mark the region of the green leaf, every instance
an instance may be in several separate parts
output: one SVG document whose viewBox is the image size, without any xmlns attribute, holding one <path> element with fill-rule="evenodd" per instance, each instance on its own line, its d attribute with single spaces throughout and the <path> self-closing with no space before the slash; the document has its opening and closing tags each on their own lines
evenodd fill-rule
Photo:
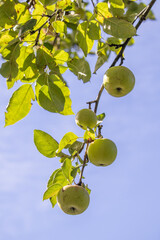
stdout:
<svg viewBox="0 0 160 240">
<path fill-rule="evenodd" d="M 104 114 L 106 113 L 104 113 L 97 115 L 98 122 L 99 120 L 101 123 L 104 119 L 106 115 Z"/>
<path fill-rule="evenodd" d="M 69 132 L 65 134 L 61 140 L 59 144 L 59 148 L 57 152 L 61 152 L 61 150 L 62 150 L 68 145 L 70 145 L 74 143 L 78 138 L 78 136 L 71 132 Z"/>
<path fill-rule="evenodd" d="M 73 179 L 71 175 L 72 168 L 72 164 L 71 159 L 67 158 L 67 160 L 66 158 L 62 165 L 62 168 L 61 166 L 64 175 L 71 185 Z"/>
<path fill-rule="evenodd" d="M 57 202 L 57 194 L 55 195 L 54 196 L 50 198 L 50 201 L 52 205 L 52 207 L 53 209 Z"/>
<path fill-rule="evenodd" d="M 113 36 L 117 38 L 129 38 L 135 35 L 136 34 L 136 30 L 134 26 L 129 22 L 125 21 L 126 20 L 115 18 L 117 17 L 113 17 L 111 18 L 105 19 L 104 22 L 103 28 L 104 32 Z"/>
<path fill-rule="evenodd" d="M 56 3 L 58 0 L 40 0 L 41 3 L 45 6 L 49 6 Z"/>
<path fill-rule="evenodd" d="M 9 78 L 11 79 L 17 76 L 18 72 L 18 65 L 14 59 L 9 61 L 8 61 L 2 64 L 1 68 L 0 69 L 0 74 L 5 78 Z"/>
<path fill-rule="evenodd" d="M 91 73 L 89 64 L 84 58 L 80 59 L 75 58 L 73 59 L 72 60 L 68 62 L 68 66 L 70 70 L 71 71 L 77 76 L 79 80 L 82 79 L 84 83 L 88 82 L 89 81 L 91 77 Z"/>
<path fill-rule="evenodd" d="M 36 95 L 38 104 L 42 107 L 48 111 L 53 112 L 57 112 L 57 109 L 55 105 L 55 102 L 53 102 L 54 98 L 51 98 L 48 85 L 47 86 L 48 80 L 48 76 L 47 74 L 43 74 L 37 79 L 37 83 L 35 88 L 36 90 Z M 70 91 L 69 89 L 59 77 L 55 75 L 49 75 L 49 79 L 53 81 L 54 86 L 56 85 L 61 91 L 65 99 L 63 110 L 60 112 L 59 112 L 60 114 L 69 115 L 74 114 L 71 108 L 71 104 L 72 104 L 70 97 Z M 63 102 L 63 99 L 61 99 L 61 102 Z"/>
<path fill-rule="evenodd" d="M 92 190 L 88 188 L 88 185 L 85 185 L 85 189 L 86 189 L 89 195 L 90 195 L 91 191 Z"/>
<path fill-rule="evenodd" d="M 69 23 L 77 24 L 78 23 L 80 19 L 80 15 L 78 14 L 76 14 L 72 13 L 74 14 L 69 14 L 65 16 L 64 15 L 64 20 Z"/>
<path fill-rule="evenodd" d="M 16 38 L 14 39 L 8 43 L 8 44 L 4 49 L 3 48 L 1 52 L 4 59 L 9 60 L 16 60 L 18 57 L 20 53 L 20 45 L 19 47 L 20 42 L 18 38 Z"/>
<path fill-rule="evenodd" d="M 7 112 L 5 112 L 5 126 L 11 125 L 15 123 L 25 117 L 29 112 L 31 108 L 32 104 L 31 105 L 31 100 L 35 100 L 35 98 L 33 90 L 31 85 L 30 84 L 27 84 L 23 85 L 14 92 L 9 102 L 9 104 L 7 108 Z"/>
<path fill-rule="evenodd" d="M 104 55 L 103 53 L 99 52 L 98 51 L 98 56 L 94 70 L 93 74 L 94 73 L 95 74 L 98 69 L 108 60 L 108 55 Z"/>
<path fill-rule="evenodd" d="M 80 152 L 78 151 L 82 148 L 83 144 L 83 143 L 79 141 L 75 141 L 69 148 L 69 152 L 72 156 L 73 152 L 75 154 L 76 152 Z"/>
<path fill-rule="evenodd" d="M 68 182 L 70 181 L 68 181 L 63 173 L 62 169 L 58 169 L 60 170 L 58 171 L 57 172 L 54 176 L 54 177 L 52 181 L 53 184 L 57 184 L 55 183 L 62 185 L 60 186 L 64 186 L 70 183 Z"/>
<path fill-rule="evenodd" d="M 32 30 L 35 25 L 36 25 L 37 21 L 36 19 L 31 19 L 27 21 L 20 29 L 19 34 L 21 35 L 25 33 L 26 31 L 31 30 Z"/>
<path fill-rule="evenodd" d="M 108 3 L 106 2 L 100 2 L 96 5 L 95 12 L 96 14 L 97 12 L 96 19 L 101 23 L 103 23 L 104 19 L 107 18 L 112 17 L 111 13 L 109 11 L 108 7 Z"/>
<path fill-rule="evenodd" d="M 88 32 L 88 37 L 93 40 L 99 40 L 101 37 L 101 32 L 100 27 L 98 22 L 94 20 L 93 20 L 89 22 L 88 30 L 87 34 Z"/>
<path fill-rule="evenodd" d="M 56 111 L 58 112 L 62 112 L 64 108 L 65 100 L 65 98 L 61 90 L 57 85 L 53 83 L 52 79 L 48 78 L 49 96 L 50 95 L 52 102 L 55 106 Z"/>
<path fill-rule="evenodd" d="M 79 46 L 83 51 L 85 56 L 87 56 L 87 55 L 91 50 L 93 46 L 94 42 L 94 40 L 90 39 L 88 35 L 87 31 L 89 24 L 86 20 L 85 22 L 79 24 L 77 28 L 77 34 L 76 36 Z"/>
<path fill-rule="evenodd" d="M 120 8 L 124 9 L 124 4 L 122 0 L 109 0 L 109 1 L 112 7 L 113 6 L 115 8 Z"/>
<path fill-rule="evenodd" d="M 3 1 L 4 2 L 3 5 L 1 0 L 0 13 L 0 25 L 1 27 L 5 27 L 5 25 L 11 26 L 15 24 L 16 16 L 15 6 L 15 2 L 14 1 L 6 0 L 5 2 Z"/>
<path fill-rule="evenodd" d="M 53 181 L 58 171 L 62 169 L 56 169 L 52 174 L 50 177 L 49 182 L 48 180 L 47 188 L 48 188 L 53 185 Z"/>
<path fill-rule="evenodd" d="M 58 143 L 52 136 L 47 133 L 40 130 L 34 130 L 34 142 L 39 152 L 45 156 L 49 158 L 55 157 L 56 154 L 55 153 L 58 148 Z"/>
<path fill-rule="evenodd" d="M 95 140 L 95 133 L 88 130 L 86 130 L 83 137 L 85 139 L 83 140 L 87 140 L 90 139 Z"/>
<path fill-rule="evenodd" d="M 57 194 L 62 187 L 61 185 L 56 183 L 56 184 L 53 185 L 48 188 L 45 192 L 43 196 L 43 200 L 49 199 L 50 198 L 56 195 L 57 195 Z"/>
<path fill-rule="evenodd" d="M 125 6 L 123 1 L 121 0 L 109 0 L 110 4 L 110 8 L 109 9 L 113 15 L 114 16 L 118 17 L 123 16 L 124 12 L 124 8 Z"/>
<path fill-rule="evenodd" d="M 54 61 L 55 59 L 56 64 L 63 64 L 68 61 L 69 55 L 68 53 L 63 50 L 57 50 L 53 55 Z"/>
<path fill-rule="evenodd" d="M 56 62 L 55 64 L 54 59 L 50 52 L 46 49 L 48 48 L 42 47 L 38 49 L 37 52 L 36 61 L 37 67 L 40 71 L 45 69 L 48 66 L 50 70 L 55 69 L 56 65 Z"/>
<path fill-rule="evenodd" d="M 55 21 L 52 23 L 52 25 L 56 33 L 66 33 L 67 32 L 67 28 L 66 24 L 62 21 L 57 21 L 59 20 Z"/>
<path fill-rule="evenodd" d="M 18 24 L 23 24 L 28 21 L 31 17 L 31 15 L 27 7 L 28 7 L 28 4 L 25 2 L 21 3 L 19 3 L 15 5 L 16 12 L 17 14 L 17 18 Z"/>
</svg>

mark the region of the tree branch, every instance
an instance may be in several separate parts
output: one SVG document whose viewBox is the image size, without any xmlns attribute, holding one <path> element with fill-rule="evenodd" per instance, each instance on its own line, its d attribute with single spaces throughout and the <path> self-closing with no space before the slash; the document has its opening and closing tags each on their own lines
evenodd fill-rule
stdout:
<svg viewBox="0 0 160 240">
<path fill-rule="evenodd" d="M 143 9 L 136 17 L 133 22 L 133 23 L 138 19 L 136 18 L 140 17 L 140 19 L 136 25 L 135 28 L 138 29 L 142 23 L 146 18 L 146 17 L 154 4 L 157 1 L 155 0 L 151 0 L 151 1 L 148 6 Z M 121 60 L 120 65 L 124 64 L 123 63 L 124 58 L 123 55 L 125 49 L 129 42 L 131 38 L 129 38 L 122 44 L 121 49 L 119 53 L 116 57 L 112 63 L 109 68 L 113 67 L 117 63 L 120 58 Z M 94 112 L 97 113 L 98 106 L 102 93 L 104 89 L 104 85 L 102 84 L 97 96 L 96 100 L 90 101 L 86 103 L 89 104 L 89 108 L 91 109 L 91 104 L 94 103 L 95 103 L 95 105 Z M 83 165 L 82 168 L 80 175 L 80 177 L 78 185 L 81 185 L 82 183 L 82 179 L 85 166 L 88 159 L 87 150 L 88 150 L 89 142 L 88 140 L 85 152 Z M 99 133 L 101 136 L 101 128 L 99 128 Z M 94 7 L 93 1 L 94 0 L 91 0 L 93 5 Z"/>
<path fill-rule="evenodd" d="M 144 8 L 141 12 L 141 15 L 139 12 L 138 17 L 141 16 L 140 19 L 136 25 L 135 28 L 138 29 L 142 23 L 146 18 L 149 12 L 156 1 L 157 0 L 151 0 L 151 1 L 148 6 Z M 115 66 L 119 59 L 121 59 L 120 65 L 124 64 L 123 63 L 124 58 L 123 55 L 125 49 L 129 42 L 131 38 L 130 38 L 126 39 L 126 40 L 121 47 L 121 49 L 119 53 L 116 57 L 112 63 L 109 68 L 110 68 L 114 66 Z M 97 111 L 100 98 L 104 89 L 103 83 L 100 89 L 97 97 L 95 101 L 91 101 L 91 103 L 94 102 L 95 104 L 94 112 L 96 113 Z M 137 16 L 134 21 L 135 22 L 137 20 Z"/>
</svg>

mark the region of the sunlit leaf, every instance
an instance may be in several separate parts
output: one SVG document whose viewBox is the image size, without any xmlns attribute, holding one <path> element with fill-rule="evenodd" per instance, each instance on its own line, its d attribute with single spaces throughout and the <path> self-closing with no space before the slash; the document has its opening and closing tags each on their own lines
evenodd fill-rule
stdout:
<svg viewBox="0 0 160 240">
<path fill-rule="evenodd" d="M 66 33 L 67 29 L 67 28 L 66 24 L 62 21 L 55 21 L 52 23 L 53 29 L 54 27 L 55 32 L 60 33 Z"/>
<path fill-rule="evenodd" d="M 45 191 L 45 192 L 43 196 L 43 200 L 46 200 L 56 195 L 57 195 L 57 194 L 62 187 L 60 184 L 55 184 L 51 186 Z"/>
<path fill-rule="evenodd" d="M 84 83 L 88 82 L 89 81 L 91 77 L 91 73 L 89 64 L 88 63 L 84 58 L 80 59 L 75 58 L 73 59 L 72 60 L 68 62 L 68 66 L 70 70 L 71 71 L 77 76 L 79 80 L 82 79 Z"/>
<path fill-rule="evenodd" d="M 87 55 L 91 50 L 93 46 L 94 42 L 94 40 L 90 39 L 87 32 L 89 25 L 90 24 L 86 21 L 78 25 L 77 30 L 77 40 L 80 47 L 83 51 L 85 56 L 87 56 Z"/>
<path fill-rule="evenodd" d="M 71 175 L 72 165 L 71 159 L 67 158 L 67 160 L 66 158 L 62 165 L 62 168 L 61 166 L 64 175 L 69 182 L 70 183 L 71 183 L 73 179 Z"/>
<path fill-rule="evenodd" d="M 78 138 L 78 136 L 71 132 L 69 132 L 65 134 L 61 140 L 59 144 L 59 147 L 58 152 L 59 152 L 64 149 L 67 145 L 70 145 L 74 143 Z"/>
<path fill-rule="evenodd" d="M 9 102 L 9 104 L 7 108 L 7 112 L 5 112 L 5 126 L 11 125 L 15 123 L 25 117 L 29 112 L 31 108 L 32 104 L 31 105 L 31 100 L 35 100 L 35 98 L 33 90 L 31 85 L 30 84 L 27 84 L 23 85 L 14 92 Z"/>
<path fill-rule="evenodd" d="M 125 21 L 126 20 L 115 18 L 117 17 L 113 17 L 111 18 L 105 19 L 104 22 L 103 28 L 104 32 L 113 36 L 117 38 L 128 38 L 134 36 L 136 34 L 136 30 L 134 26 L 129 22 Z"/>
<path fill-rule="evenodd" d="M 34 130 L 34 142 L 39 152 L 45 156 L 50 158 L 55 157 L 56 154 L 55 153 L 58 148 L 58 143 L 52 136 L 47 133 L 40 130 Z"/>
</svg>

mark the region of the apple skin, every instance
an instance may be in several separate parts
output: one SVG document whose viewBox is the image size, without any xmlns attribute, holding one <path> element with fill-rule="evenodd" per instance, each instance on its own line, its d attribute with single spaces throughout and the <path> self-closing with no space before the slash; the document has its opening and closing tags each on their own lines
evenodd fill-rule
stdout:
<svg viewBox="0 0 160 240">
<path fill-rule="evenodd" d="M 81 109 L 76 115 L 75 120 L 77 125 L 84 129 L 85 130 L 88 128 L 86 127 L 93 128 L 96 126 L 97 122 L 97 117 L 95 113 L 90 109 Z"/>
<path fill-rule="evenodd" d="M 87 191 L 84 187 L 77 185 L 66 185 L 60 190 L 57 196 L 57 203 L 60 208 L 67 214 L 72 215 L 77 215 L 82 213 L 88 208 L 90 200 L 90 197 Z"/>
<path fill-rule="evenodd" d="M 135 83 L 135 79 L 134 75 L 127 67 L 121 66 L 116 66 L 109 68 L 104 75 L 103 79 L 103 83 L 105 88 L 109 94 L 115 97 L 122 97 L 126 95 L 130 92 L 131 92 L 134 87 Z"/>
<path fill-rule="evenodd" d="M 102 139 L 97 139 L 89 145 L 87 153 L 88 155 L 88 157 L 91 163 L 97 166 L 107 166 L 113 163 L 116 158 L 117 154 L 117 148 L 114 142 L 110 140 L 105 138 L 100 138 Z"/>
</svg>

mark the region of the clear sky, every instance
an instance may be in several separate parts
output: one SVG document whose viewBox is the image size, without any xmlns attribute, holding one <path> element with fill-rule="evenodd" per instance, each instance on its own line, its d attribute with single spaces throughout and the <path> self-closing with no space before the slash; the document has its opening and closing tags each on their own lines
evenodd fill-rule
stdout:
<svg viewBox="0 0 160 240">
<path fill-rule="evenodd" d="M 99 105 L 98 113 L 106 112 L 103 130 L 103 136 L 112 140 L 117 144 L 118 154 L 116 161 L 108 167 L 96 167 L 90 164 L 85 170 L 85 181 L 92 190 L 89 208 L 83 214 L 75 216 L 66 215 L 56 206 L 53 210 L 49 201 L 42 201 L 43 194 L 49 177 L 54 170 L 60 166 L 58 159 L 48 159 L 39 153 L 33 143 L 33 129 L 40 129 L 47 132 L 59 141 L 65 133 L 71 131 L 82 137 L 83 131 L 75 124 L 74 116 L 63 116 L 45 111 L 35 102 L 29 115 L 24 119 L 12 126 L 4 127 L 4 112 L 9 99 L 14 89 L 7 91 L 5 81 L 1 76 L 0 85 L 0 240 L 28 240 L 61 239 L 80 240 L 85 239 L 100 240 L 160 240 L 160 119 L 160 20 L 160 4 L 158 0 L 153 9 L 155 13 L 157 21 L 145 21 L 138 31 L 135 46 L 126 48 L 125 55 L 126 59 L 124 65 L 132 70 L 136 78 L 136 84 L 134 90 L 128 95 L 122 98 L 115 98 L 104 92 Z M 65 77 L 71 89 L 71 97 L 73 101 L 73 109 L 75 113 L 86 106 L 85 102 L 95 99 L 101 85 L 104 72 L 111 65 L 111 60 L 93 76 L 91 82 L 84 85 L 71 73 L 67 73 Z M 96 62 L 93 57 L 89 61 Z"/>
</svg>

